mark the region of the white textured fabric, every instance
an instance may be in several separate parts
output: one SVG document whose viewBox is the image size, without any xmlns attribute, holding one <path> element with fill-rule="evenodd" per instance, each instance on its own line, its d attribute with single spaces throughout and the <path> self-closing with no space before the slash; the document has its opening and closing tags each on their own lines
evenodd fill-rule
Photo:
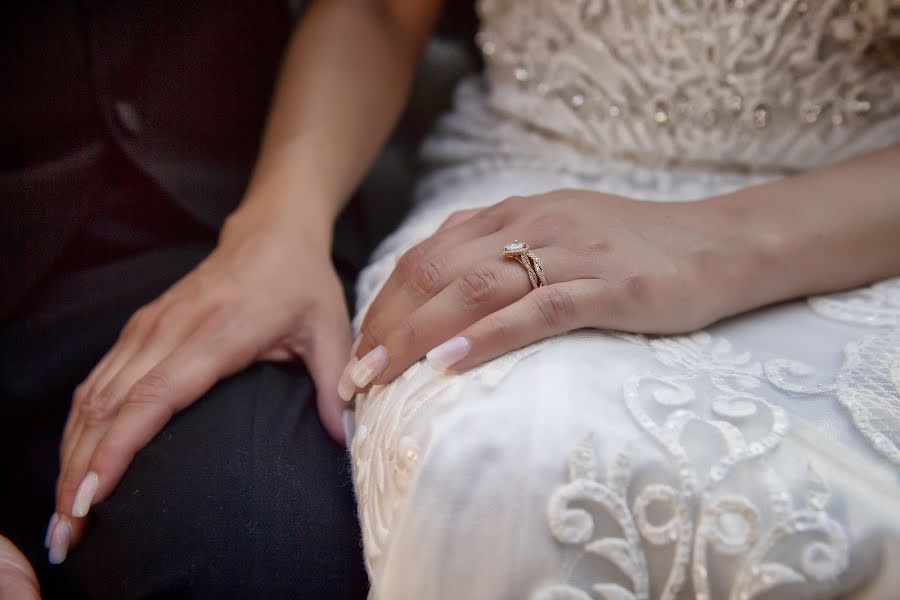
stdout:
<svg viewBox="0 0 900 600">
<path fill-rule="evenodd" d="M 820 598 L 855 593 L 886 575 L 888 551 L 900 541 L 900 278 L 862 289 L 755 311 L 689 336 L 659 338 L 581 330 L 524 348 L 461 375 L 444 375 L 419 362 L 392 383 L 357 398 L 357 431 L 350 448 L 373 600 L 432 599 Z M 471 80 L 459 87 L 455 109 L 423 148 L 434 169 L 421 184 L 416 208 L 400 229 L 382 244 L 359 282 L 360 318 L 404 249 L 431 234 L 451 211 L 564 187 L 590 189 L 657 201 L 705 198 L 900 140 L 900 75 L 884 39 L 897 29 L 892 0 L 799 2 L 764 0 L 484 0 L 480 40 L 488 65 L 486 81 Z M 693 103 L 722 97 L 722 104 L 691 109 Z M 879 587 L 874 597 L 890 597 L 896 590 Z"/>
</svg>

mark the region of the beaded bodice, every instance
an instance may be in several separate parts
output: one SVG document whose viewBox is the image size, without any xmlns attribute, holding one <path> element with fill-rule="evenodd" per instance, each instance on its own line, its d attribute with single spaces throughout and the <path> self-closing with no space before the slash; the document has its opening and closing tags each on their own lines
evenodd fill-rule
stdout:
<svg viewBox="0 0 900 600">
<path fill-rule="evenodd" d="M 486 61 L 491 107 L 526 127 L 573 144 L 583 153 L 663 165 L 683 163 L 755 169 L 796 170 L 828 163 L 900 140 L 900 0 L 481 0 L 479 7 L 482 25 L 478 40 Z"/>
</svg>

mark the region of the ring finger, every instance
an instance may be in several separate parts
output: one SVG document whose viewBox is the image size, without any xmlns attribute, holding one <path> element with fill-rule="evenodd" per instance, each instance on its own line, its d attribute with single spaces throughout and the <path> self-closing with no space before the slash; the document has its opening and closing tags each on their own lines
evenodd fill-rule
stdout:
<svg viewBox="0 0 900 600">
<path fill-rule="evenodd" d="M 86 397 L 74 416 L 74 424 L 69 436 L 64 442 L 59 481 L 59 497 L 62 502 L 58 509 L 62 511 L 70 510 L 66 503 L 74 487 L 78 485 L 93 448 L 125 399 L 132 386 L 164 358 L 190 333 L 194 318 L 189 313 L 177 320 L 178 326 L 158 327 L 148 327 L 139 345 L 131 344 L 133 350 L 121 353 L 128 356 L 128 361 L 116 361 L 119 367 L 118 371 L 109 373 L 97 381 L 90 395 Z"/>
<path fill-rule="evenodd" d="M 70 414 L 63 431 L 60 456 L 62 464 L 66 463 L 74 441 L 77 440 L 83 427 L 82 407 L 95 400 L 96 396 L 101 393 L 112 379 L 132 358 L 141 348 L 143 340 L 149 332 L 149 327 L 141 327 L 128 331 L 124 331 L 120 337 L 108 351 L 88 377 L 80 386 L 83 396 Z"/>
<path fill-rule="evenodd" d="M 386 330 L 383 337 L 376 340 L 376 347 L 355 364 L 350 375 L 352 381 L 360 389 L 372 384 L 386 383 L 399 375 L 428 351 L 484 317 L 518 301 L 532 290 L 526 269 L 515 260 L 498 257 L 484 261 L 479 266 L 460 276 L 415 311 Z M 563 248 L 551 247 L 532 249 L 542 262 L 550 283 L 585 278 L 591 271 L 588 261 Z M 490 247 L 496 252 L 501 245 L 494 244 Z"/>
<path fill-rule="evenodd" d="M 468 260 L 476 260 L 489 251 L 483 243 L 503 225 L 499 215 L 478 210 L 455 213 L 429 238 L 415 245 L 401 256 L 394 270 L 366 311 L 366 315 L 361 329 L 357 356 L 366 353 L 375 346 L 376 332 L 415 310 L 443 289 L 466 264 Z M 473 256 L 469 256 L 466 249 L 472 249 L 480 242 L 482 246 Z"/>
</svg>

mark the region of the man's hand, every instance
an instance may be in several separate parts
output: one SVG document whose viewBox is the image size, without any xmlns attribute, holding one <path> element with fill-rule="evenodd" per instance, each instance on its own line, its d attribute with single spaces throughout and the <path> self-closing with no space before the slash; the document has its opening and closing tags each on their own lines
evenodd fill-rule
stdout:
<svg viewBox="0 0 900 600">
<path fill-rule="evenodd" d="M 0 600 L 36 600 L 40 598 L 38 581 L 31 566 L 25 557 L 6 537 L 0 536 Z"/>
<path fill-rule="evenodd" d="M 134 313 L 114 345 L 75 392 L 61 447 L 61 472 L 57 483 L 56 508 L 48 534 L 51 563 L 63 562 L 70 545 L 80 539 L 90 507 L 110 495 L 137 452 L 161 430 L 175 413 L 189 406 L 217 382 L 259 360 L 288 361 L 302 358 L 314 378 L 321 420 L 334 439 L 343 442 L 340 416 L 343 404 L 333 391 L 350 348 L 350 330 L 347 309 L 339 279 L 330 261 L 330 237 L 315 227 L 306 232 L 269 220 L 250 222 L 232 218 L 226 226 L 217 249 L 205 260 L 156 300 Z"/>
</svg>

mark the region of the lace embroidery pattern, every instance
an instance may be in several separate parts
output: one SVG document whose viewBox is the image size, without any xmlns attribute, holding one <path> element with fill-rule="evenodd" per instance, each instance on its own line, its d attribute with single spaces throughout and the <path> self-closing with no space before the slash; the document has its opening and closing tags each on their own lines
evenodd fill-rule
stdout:
<svg viewBox="0 0 900 600">
<path fill-rule="evenodd" d="M 752 598 L 786 583 L 805 583 L 821 594 L 828 590 L 849 562 L 848 541 L 843 526 L 828 515 L 829 490 L 811 465 L 801 503 L 795 504 L 794 495 L 764 459 L 777 449 L 789 426 L 784 410 L 765 399 L 763 366 L 748 354 L 734 354 L 728 341 L 701 332 L 689 337 L 651 339 L 640 336 L 622 336 L 633 342 L 649 346 L 662 364 L 673 368 L 674 375 L 646 374 L 631 376 L 625 383 L 625 403 L 632 417 L 658 448 L 675 481 L 646 480 L 631 464 L 627 452 L 618 453 L 601 479 L 591 437 L 582 442 L 570 457 L 569 482 L 553 492 L 548 507 L 549 528 L 560 544 L 581 547 L 584 554 L 601 557 L 619 569 L 631 581 L 631 589 L 608 582 L 596 582 L 590 590 L 606 599 L 650 598 L 650 577 L 647 549 L 674 546 L 670 567 L 662 588 L 653 594 L 665 599 L 675 598 L 690 583 L 695 598 L 726 597 L 737 599 Z M 705 466 L 692 455 L 687 432 L 696 437 L 699 424 L 726 448 L 719 459 Z M 554 583 L 535 592 L 534 600 L 584 600 L 595 596 L 568 583 Z M 594 538 L 595 521 L 585 504 L 617 523 L 623 536 Z M 734 575 L 730 582 L 714 581 L 708 568 L 712 556 L 734 560 Z M 779 548 L 800 544 L 791 565 L 777 558 Z M 669 518 L 661 523 L 650 520 L 650 506 L 667 510 Z M 749 472 L 749 480 L 763 483 L 762 490 L 744 489 L 739 482 Z"/>
<path fill-rule="evenodd" d="M 809 298 L 808 304 L 816 313 L 835 320 L 875 327 L 885 327 L 900 328 L 900 278 L 893 278 L 865 288 L 860 288 L 849 292 Z"/>
<path fill-rule="evenodd" d="M 888 40 L 897 35 L 900 9 L 896 0 L 847 1 L 761 0 L 618 0 L 481 0 L 482 29 L 479 36 L 491 84 L 490 101 L 497 110 L 545 133 L 545 137 L 567 139 L 585 154 L 612 156 L 656 164 L 688 163 L 782 169 L 802 169 L 852 155 L 900 138 L 898 59 Z"/>
<path fill-rule="evenodd" d="M 597 156 L 584 153 L 563 140 L 546 136 L 542 132 L 523 128 L 514 120 L 500 118 L 487 104 L 477 80 L 467 79 L 457 87 L 454 101 L 455 111 L 441 119 L 437 136 L 427 139 L 421 151 L 424 160 L 432 166 L 440 165 L 444 167 L 428 173 L 416 189 L 419 202 L 438 199 L 443 203 L 452 202 L 452 197 L 440 192 L 459 188 L 474 179 L 505 169 L 522 169 L 540 172 L 550 170 L 573 179 L 566 185 L 588 189 L 598 189 L 631 197 L 664 200 L 690 199 L 720 194 L 765 182 L 776 176 L 771 173 L 747 173 L 722 169 L 704 170 L 689 167 L 660 169 L 637 164 L 631 161 L 608 158 L 598 162 Z"/>
<path fill-rule="evenodd" d="M 396 516 L 400 513 L 427 443 L 428 428 L 415 427 L 416 420 L 426 407 L 439 403 L 452 403 L 467 384 L 473 382 L 488 388 L 496 387 L 518 362 L 552 342 L 552 338 L 509 353 L 458 376 L 436 373 L 421 360 L 388 385 L 374 386 L 368 393 L 357 398 L 357 419 L 369 425 L 359 425 L 352 442 L 354 488 L 357 495 L 364 542 L 365 559 L 370 574 L 379 573 L 375 566 L 381 559 L 390 542 L 390 536 Z"/>
<path fill-rule="evenodd" d="M 807 303 L 815 312 L 830 319 L 872 327 L 873 333 L 849 343 L 844 349 L 844 362 L 832 383 L 811 384 L 805 381 L 812 372 L 809 366 L 795 361 L 779 359 L 766 362 L 766 373 L 770 381 L 783 390 L 795 393 L 818 395 L 834 395 L 838 401 L 849 413 L 856 427 L 875 449 L 896 465 L 900 465 L 900 349 L 900 278 L 896 278 L 846 293 L 810 298 Z"/>
</svg>

